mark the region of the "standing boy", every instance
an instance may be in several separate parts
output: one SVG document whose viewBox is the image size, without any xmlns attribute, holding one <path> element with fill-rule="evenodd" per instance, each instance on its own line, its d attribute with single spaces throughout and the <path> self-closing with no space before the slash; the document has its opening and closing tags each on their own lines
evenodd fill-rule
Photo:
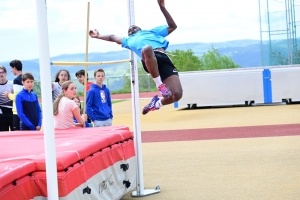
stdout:
<svg viewBox="0 0 300 200">
<path fill-rule="evenodd" d="M 17 94 L 23 89 L 22 78 L 22 62 L 19 60 L 14 60 L 10 62 L 11 71 L 16 77 L 13 82 L 13 93 L 12 91 L 8 91 L 4 93 L 4 96 L 9 99 L 13 101 L 13 130 L 20 130 L 20 119 L 19 119 L 16 107 L 15 99 Z"/>
<path fill-rule="evenodd" d="M 111 126 L 112 124 L 112 117 L 113 119 L 112 110 L 112 104 L 109 90 L 103 82 L 105 78 L 105 73 L 103 69 L 96 69 L 94 73 L 94 77 L 96 84 L 92 84 L 90 90 L 87 92 L 86 109 L 87 114 L 90 119 L 94 124 L 95 127 L 107 126 Z"/>
<path fill-rule="evenodd" d="M 85 70 L 82 69 L 80 70 L 75 73 L 75 75 L 77 78 L 80 84 L 81 83 L 83 85 L 84 85 L 85 75 Z M 87 77 L 86 81 L 87 79 L 86 86 L 86 93 L 90 88 L 91 84 L 93 84 L 93 82 L 88 82 L 88 74 L 87 72 Z"/>
<path fill-rule="evenodd" d="M 18 93 L 16 97 L 16 106 L 19 118 L 20 118 L 20 130 L 35 130 L 39 131 L 41 129 L 42 119 L 40 106 L 38 100 L 38 96 L 32 91 L 34 84 L 34 78 L 32 74 L 30 73 L 24 73 L 22 77 L 22 82 L 24 86 L 23 90 Z"/>
<path fill-rule="evenodd" d="M 5 96 L 0 95 L 0 131 L 9 131 L 9 128 L 12 132 L 13 128 L 13 119 L 12 106 L 12 102 L 11 100 L 4 97 Z M 7 71 L 5 67 L 4 66 L 0 66 L 0 94 L 2 94 L 6 92 L 7 91 L 13 91 L 13 84 L 12 82 L 7 80 L 6 78 L 7 74 Z"/>
<path fill-rule="evenodd" d="M 77 78 L 80 84 L 81 83 L 83 85 L 84 85 L 85 77 L 85 70 L 82 69 L 80 70 L 75 73 L 75 75 Z M 88 74 L 87 72 L 87 77 L 86 82 L 87 80 L 86 85 L 86 93 L 90 90 L 90 86 L 94 83 L 92 82 L 88 82 Z M 91 123 L 91 121 L 89 117 L 88 116 L 87 122 L 90 123 Z"/>
</svg>

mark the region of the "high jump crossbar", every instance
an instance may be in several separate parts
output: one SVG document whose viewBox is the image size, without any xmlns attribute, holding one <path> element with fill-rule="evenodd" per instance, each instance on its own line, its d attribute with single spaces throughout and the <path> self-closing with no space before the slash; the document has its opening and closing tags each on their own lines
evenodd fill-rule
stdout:
<svg viewBox="0 0 300 200">
<path fill-rule="evenodd" d="M 61 66 L 83 66 L 87 65 L 91 66 L 92 65 L 99 65 L 110 64 L 114 64 L 128 62 L 132 62 L 132 60 L 130 59 L 126 59 L 124 60 L 111 61 L 95 62 L 70 62 L 58 61 L 50 62 L 50 65 Z"/>
</svg>

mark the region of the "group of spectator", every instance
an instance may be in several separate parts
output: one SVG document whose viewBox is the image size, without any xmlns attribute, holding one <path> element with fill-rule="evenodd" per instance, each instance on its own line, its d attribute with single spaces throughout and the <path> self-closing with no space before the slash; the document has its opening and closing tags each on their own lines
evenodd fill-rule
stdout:
<svg viewBox="0 0 300 200">
<path fill-rule="evenodd" d="M 88 82 L 88 73 L 86 79 L 86 112 L 85 114 L 81 108 L 81 101 L 77 93 L 76 84 L 70 80 L 71 78 L 69 71 L 64 69 L 58 71 L 55 76 L 54 82 L 52 82 L 52 89 L 54 124 L 54 129 L 64 129 L 78 126 L 79 127 L 90 127 L 111 126 L 113 117 L 112 110 L 112 104 L 109 90 L 104 83 L 105 78 L 105 74 L 104 70 L 99 68 L 95 70 L 94 75 L 95 83 L 91 82 Z M 39 131 L 42 126 L 42 112 L 37 94 L 33 92 L 34 82 L 34 77 L 30 72 L 22 73 L 22 62 L 19 60 L 14 60 L 10 62 L 11 71 L 16 77 L 12 82 L 7 79 L 7 70 L 4 66 L 0 66 L 0 131 L 34 130 Z M 85 70 L 79 70 L 75 75 L 80 83 L 84 85 L 85 79 Z"/>
<path fill-rule="evenodd" d="M 7 79 L 7 70 L 4 66 L 0 66 L 0 121 L 0 131 L 6 131 L 11 130 L 13 131 L 20 130 L 20 119 L 17 113 L 16 98 L 18 93 L 23 90 L 22 75 L 22 65 L 21 61 L 17 60 L 14 60 L 10 62 L 11 71 L 16 77 L 12 82 L 8 80 Z"/>
</svg>

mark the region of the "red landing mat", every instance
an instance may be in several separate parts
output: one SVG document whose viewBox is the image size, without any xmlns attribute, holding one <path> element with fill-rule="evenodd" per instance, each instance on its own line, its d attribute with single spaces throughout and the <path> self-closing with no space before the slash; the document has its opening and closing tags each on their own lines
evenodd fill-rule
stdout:
<svg viewBox="0 0 300 200">
<path fill-rule="evenodd" d="M 93 196 L 93 199 L 115 199 L 119 198 L 131 190 L 135 188 L 135 173 L 136 165 L 133 139 L 133 135 L 126 126 L 111 127 L 107 127 L 80 129 L 77 128 L 64 130 L 55 130 L 56 153 L 57 157 L 56 161 L 58 174 L 59 194 L 60 199 L 84 199 L 86 195 Z M 20 131 L 16 132 L 2 132 L 0 135 L 0 200 L 9 199 L 43 199 L 47 196 L 44 147 L 44 137 L 43 132 Z M 105 182 L 109 183 L 99 194 L 99 184 Z"/>
</svg>

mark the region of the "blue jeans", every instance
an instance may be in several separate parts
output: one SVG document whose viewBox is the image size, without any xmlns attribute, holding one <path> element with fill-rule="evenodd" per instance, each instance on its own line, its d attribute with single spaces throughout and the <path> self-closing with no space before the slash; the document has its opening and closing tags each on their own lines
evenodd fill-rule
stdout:
<svg viewBox="0 0 300 200">
<path fill-rule="evenodd" d="M 112 119 L 111 118 L 103 121 L 101 121 L 96 120 L 92 123 L 94 123 L 94 127 L 98 127 L 111 126 L 112 124 Z"/>
</svg>

